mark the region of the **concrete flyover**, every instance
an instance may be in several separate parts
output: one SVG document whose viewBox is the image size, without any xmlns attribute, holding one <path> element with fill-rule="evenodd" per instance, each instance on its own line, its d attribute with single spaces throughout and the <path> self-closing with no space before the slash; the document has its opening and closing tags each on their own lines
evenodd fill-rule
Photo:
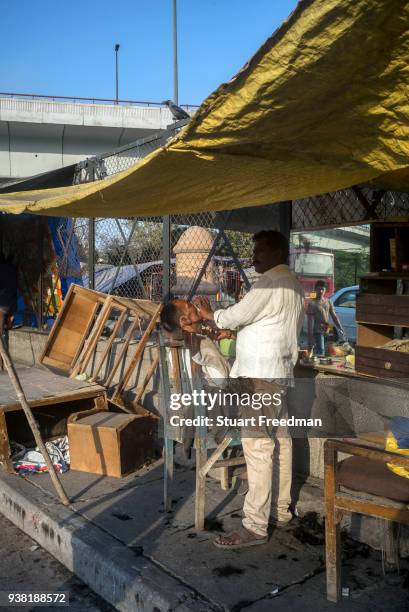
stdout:
<svg viewBox="0 0 409 612">
<path fill-rule="evenodd" d="M 0 181 L 18 178 L 23 178 L 72 164 L 94 155 L 104 153 L 128 143 L 164 130 L 174 120 L 168 108 L 157 103 L 131 102 L 130 101 L 117 103 L 113 100 L 96 100 L 80 98 L 51 98 L 18 94 L 0 94 Z M 187 112 L 194 112 L 193 107 L 189 107 Z"/>
</svg>

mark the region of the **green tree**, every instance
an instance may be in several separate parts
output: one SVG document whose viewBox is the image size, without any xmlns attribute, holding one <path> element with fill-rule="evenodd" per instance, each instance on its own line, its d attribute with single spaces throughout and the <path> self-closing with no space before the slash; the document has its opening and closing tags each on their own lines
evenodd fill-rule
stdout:
<svg viewBox="0 0 409 612">
<path fill-rule="evenodd" d="M 245 233 L 231 230 L 227 230 L 226 234 L 231 244 L 236 256 L 241 259 L 249 259 L 252 257 L 253 249 L 252 233 Z M 216 255 L 225 256 L 230 256 L 231 254 L 224 241 L 222 239 L 216 252 Z"/>
<path fill-rule="evenodd" d="M 369 254 L 367 250 L 355 251 L 357 252 L 335 251 L 335 286 L 336 290 L 345 287 L 354 285 L 359 283 L 359 277 L 365 274 L 369 271 Z"/>
</svg>

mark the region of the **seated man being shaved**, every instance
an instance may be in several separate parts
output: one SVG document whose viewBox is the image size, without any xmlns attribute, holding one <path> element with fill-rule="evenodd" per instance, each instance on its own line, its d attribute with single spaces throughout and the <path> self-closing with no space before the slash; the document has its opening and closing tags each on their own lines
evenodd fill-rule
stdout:
<svg viewBox="0 0 409 612">
<path fill-rule="evenodd" d="M 194 305 L 182 299 L 174 299 L 165 304 L 160 317 L 162 327 L 168 337 L 172 339 L 179 339 L 183 336 L 186 345 L 190 348 L 193 362 L 201 367 L 202 386 L 206 391 L 216 393 L 218 389 L 227 390 L 229 383 L 229 376 L 230 368 L 229 363 L 209 336 L 203 333 L 204 329 L 202 318 Z M 194 428 L 184 430 L 184 446 L 185 458 L 189 458 L 194 436 Z M 219 427 L 212 430 L 217 443 L 221 442 L 226 432 L 226 428 Z M 184 417 L 193 417 L 193 408 L 189 407 L 184 413 Z M 186 363 L 186 371 L 191 377 L 190 363 Z M 220 407 L 216 406 L 212 411 L 213 417 L 219 411 Z M 172 366 L 172 356 L 169 352 L 169 360 Z"/>
<path fill-rule="evenodd" d="M 168 302 L 164 307 L 161 313 L 161 325 L 168 335 L 174 338 L 182 332 L 186 334 L 190 334 L 191 345 L 193 354 L 192 359 L 194 362 L 201 366 L 204 379 L 209 386 L 225 387 L 229 374 L 230 367 L 227 361 L 223 356 L 216 345 L 208 335 L 203 334 L 203 320 L 196 307 L 192 304 L 182 299 L 175 299 Z"/>
</svg>

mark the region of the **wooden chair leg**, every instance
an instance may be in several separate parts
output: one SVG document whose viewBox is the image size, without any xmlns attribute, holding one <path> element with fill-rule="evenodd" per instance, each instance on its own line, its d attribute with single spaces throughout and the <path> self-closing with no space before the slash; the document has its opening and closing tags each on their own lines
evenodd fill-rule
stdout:
<svg viewBox="0 0 409 612">
<path fill-rule="evenodd" d="M 10 447 L 6 420 L 4 412 L 0 412 L 0 463 L 2 463 L 5 471 L 10 474 L 14 473 L 14 469 L 13 464 L 11 458 L 11 449 Z"/>
<path fill-rule="evenodd" d="M 340 547 L 340 527 L 336 520 L 336 516 L 334 510 L 330 511 L 327 508 L 325 526 L 326 554 L 326 566 L 327 588 L 327 599 L 332 602 L 337 602 L 340 600 L 341 592 L 341 570 Z"/>
<path fill-rule="evenodd" d="M 197 435 L 195 447 L 196 453 L 196 486 L 195 509 L 195 528 L 198 530 L 204 530 L 205 516 L 205 486 L 206 474 L 203 469 L 207 459 L 207 452 L 202 439 Z"/>
<path fill-rule="evenodd" d="M 221 469 L 221 489 L 225 491 L 229 490 L 229 474 L 228 467 L 219 468 Z"/>
<path fill-rule="evenodd" d="M 173 440 L 165 436 L 164 447 L 164 508 L 165 512 L 170 512 L 172 508 L 171 487 L 173 479 L 174 467 L 173 446 Z"/>
<path fill-rule="evenodd" d="M 399 527 L 398 523 L 391 521 L 384 520 L 385 532 L 385 553 L 386 561 L 392 568 L 396 568 L 399 564 L 398 537 L 398 531 Z"/>
<path fill-rule="evenodd" d="M 326 511 L 325 524 L 326 567 L 327 597 L 328 600 L 335 603 L 339 601 L 341 596 L 341 567 L 340 544 L 340 532 L 339 517 L 335 507 L 335 502 L 334 497 L 336 489 L 336 451 L 329 448 L 324 448 L 325 476 L 324 486 L 325 496 L 325 507 Z"/>
</svg>

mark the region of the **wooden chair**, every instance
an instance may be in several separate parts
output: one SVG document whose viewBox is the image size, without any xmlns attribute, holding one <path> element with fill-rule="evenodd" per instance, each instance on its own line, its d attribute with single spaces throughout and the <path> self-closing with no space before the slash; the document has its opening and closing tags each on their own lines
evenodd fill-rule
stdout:
<svg viewBox="0 0 409 612">
<path fill-rule="evenodd" d="M 399 454 L 385 451 L 380 444 L 360 439 L 330 439 L 325 442 L 324 449 L 325 482 L 324 486 L 325 496 L 325 523 L 327 590 L 327 600 L 337 603 L 341 596 L 341 562 L 340 539 L 340 522 L 344 512 L 353 512 L 379 518 L 398 523 L 409 524 L 409 479 L 397 475 L 388 469 L 387 463 L 409 468 L 409 457 Z M 338 451 L 352 456 L 338 463 Z"/>
<path fill-rule="evenodd" d="M 172 342 L 168 344 L 172 358 L 172 376 L 169 375 L 169 370 L 165 347 L 165 339 L 160 332 L 159 337 L 160 371 L 161 375 L 162 415 L 164 423 L 164 505 L 166 512 L 172 509 L 171 490 L 174 468 L 173 443 L 175 441 L 182 443 L 181 431 L 169 426 L 167 417 L 169 410 L 172 381 L 176 392 L 191 393 L 194 389 L 198 391 L 202 389 L 198 365 L 191 358 L 191 350 L 182 342 Z M 219 444 L 208 435 L 206 426 L 200 425 L 195 428 L 194 445 L 196 456 L 195 520 L 195 528 L 203 531 L 205 524 L 206 478 L 212 468 L 222 469 L 221 487 L 224 491 L 229 489 L 229 469 L 245 465 L 245 460 L 243 456 L 234 456 L 227 458 L 223 458 L 223 454 L 228 448 L 240 445 L 240 441 L 226 435 Z M 205 407 L 196 407 L 195 416 L 206 416 Z M 187 373 L 185 365 L 186 358 L 190 363 L 191 377 Z M 182 351 L 185 351 L 185 360 L 182 355 Z M 212 451 L 209 456 L 208 451 Z"/>
</svg>

